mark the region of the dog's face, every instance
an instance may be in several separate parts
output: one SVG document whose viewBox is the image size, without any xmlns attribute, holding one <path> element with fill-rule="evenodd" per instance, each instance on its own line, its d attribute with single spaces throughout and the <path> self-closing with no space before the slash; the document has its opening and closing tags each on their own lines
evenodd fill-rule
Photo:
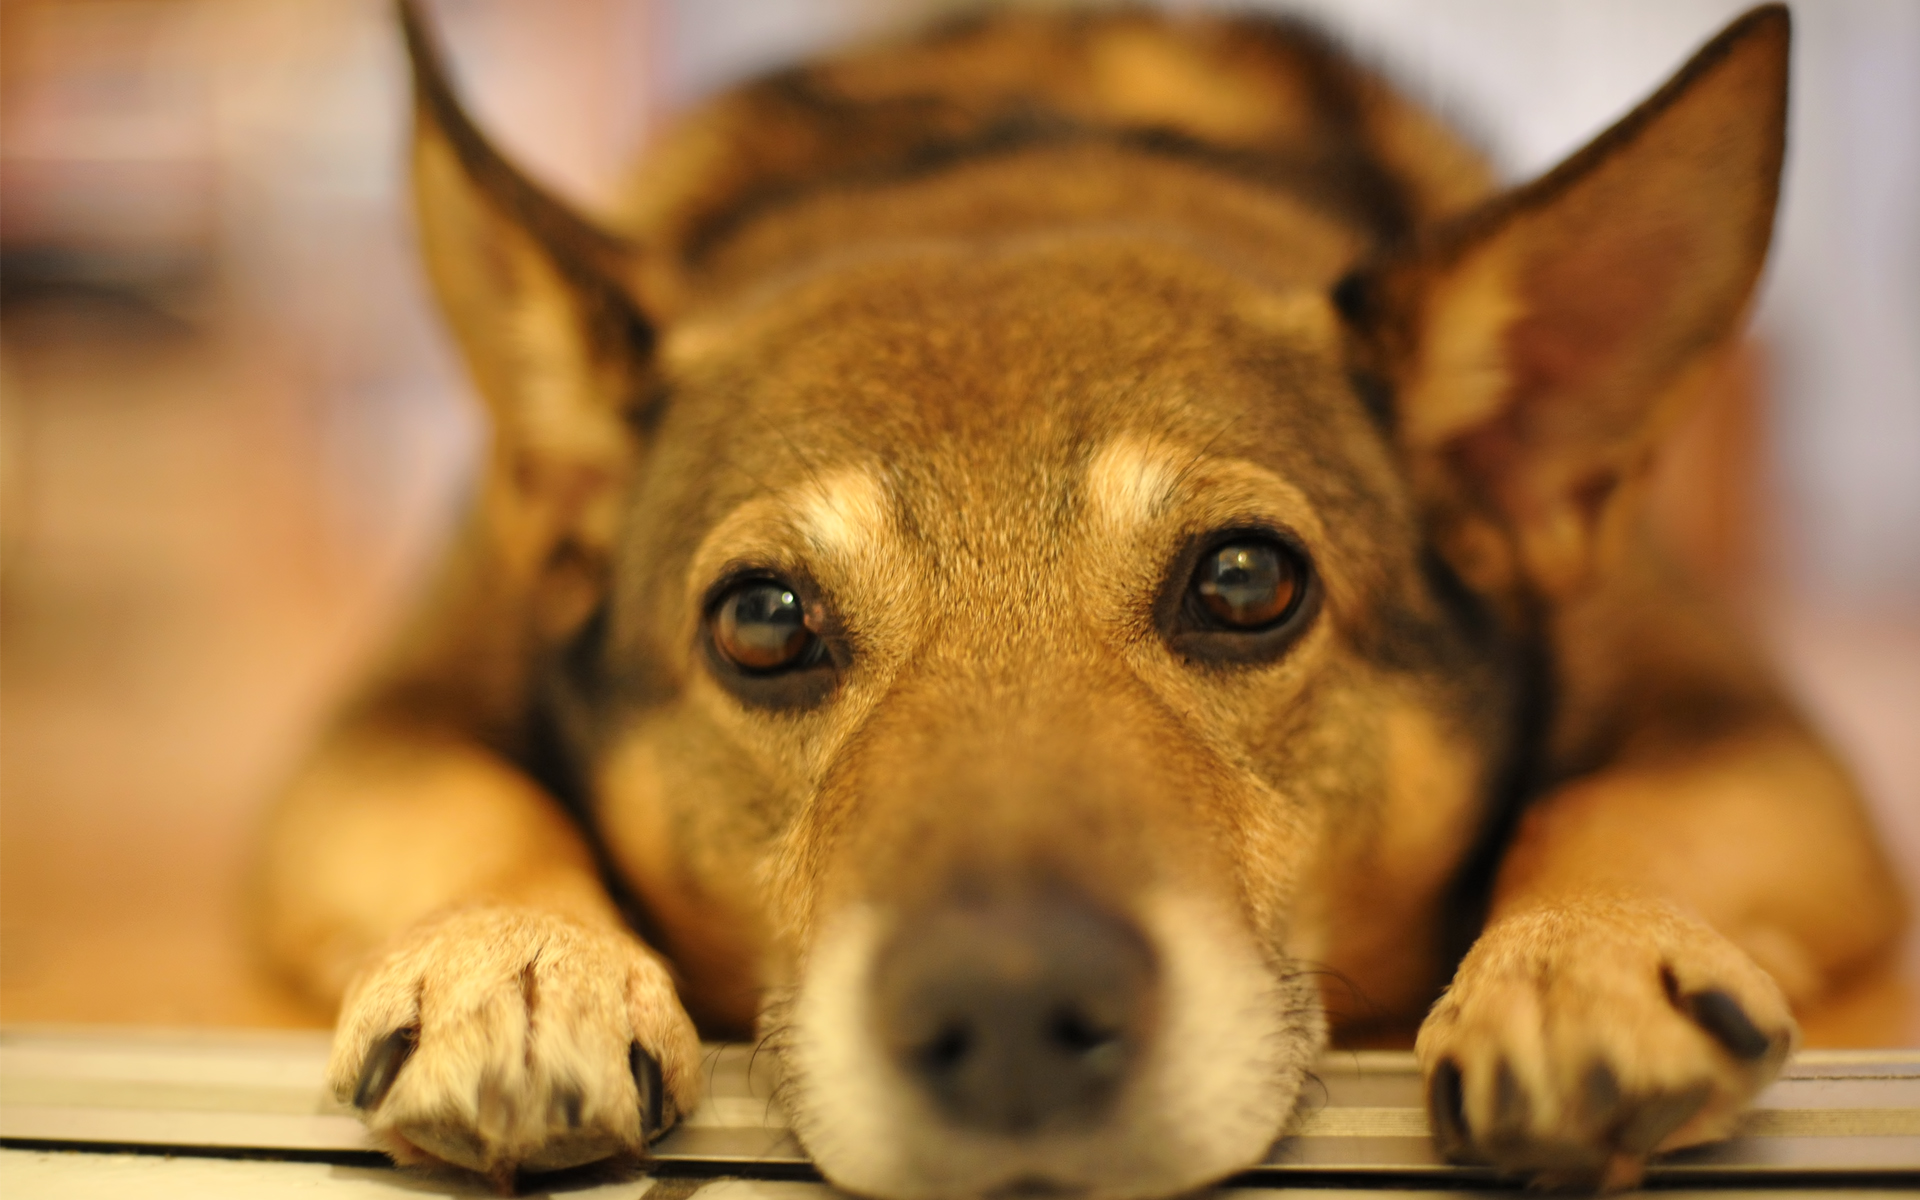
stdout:
<svg viewBox="0 0 1920 1200">
<path fill-rule="evenodd" d="M 925 249 L 815 273 L 667 335 L 660 357 L 670 398 L 620 546 L 601 661 L 635 681 L 608 737 L 597 787 L 608 845 L 676 946 L 706 942 L 709 926 L 759 931 L 796 990 L 772 1020 L 795 1074 L 794 1107 L 811 1146 L 889 1147 L 915 1165 L 877 1164 L 869 1185 L 884 1193 L 965 1145 L 983 1186 L 1064 1170 L 1068 1179 L 1116 1170 L 1151 1191 L 1178 1184 L 1156 1162 L 1217 1171 L 1270 1140 L 1321 1037 L 1314 980 L 1336 875 L 1431 898 L 1471 835 L 1498 731 L 1459 714 L 1494 711 L 1490 661 L 1440 591 L 1391 448 L 1346 379 L 1338 319 L 1322 288 L 1272 289 L 1191 253 L 1130 239 L 1067 236 L 1015 241 L 986 256 Z M 1072 1099 L 1050 1113 L 970 1090 L 971 1057 L 1031 1051 Z M 1044 1007 L 1033 1047 L 989 1044 L 1030 1035 L 993 1026 L 990 1009 Z M 1075 941 L 1111 939 L 1126 971 L 1072 961 Z M 1031 998 L 994 992 L 1015 967 L 1036 970 Z M 1164 1113 L 1188 1105 L 1208 1113 L 1204 1126 L 1170 1129 Z"/>
<path fill-rule="evenodd" d="M 519 567 L 601 838 L 684 974 L 695 1010 L 740 1022 L 757 1009 L 788 1070 L 787 1107 L 806 1146 L 837 1184 L 887 1196 L 973 1195 L 1037 1185 L 1116 1196 L 1170 1194 L 1251 1162 L 1278 1135 L 1323 1032 L 1316 968 L 1328 960 L 1413 997 L 1436 982 L 1442 898 L 1481 832 L 1517 719 L 1516 614 L 1583 583 L 1619 486 L 1645 461 L 1647 415 L 1737 314 L 1763 252 L 1778 153 L 1777 103 L 1755 120 L 1742 107 L 1778 92 L 1776 48 L 1707 63 L 1617 146 L 1334 290 L 1353 245 L 1305 225 L 1297 241 L 1321 249 L 1275 267 L 1181 230 L 1088 223 L 988 237 L 852 238 L 853 252 L 813 254 L 666 317 L 647 311 L 645 269 L 505 171 L 428 79 L 418 163 L 430 261 L 502 427 L 482 507 L 499 556 Z"/>
</svg>

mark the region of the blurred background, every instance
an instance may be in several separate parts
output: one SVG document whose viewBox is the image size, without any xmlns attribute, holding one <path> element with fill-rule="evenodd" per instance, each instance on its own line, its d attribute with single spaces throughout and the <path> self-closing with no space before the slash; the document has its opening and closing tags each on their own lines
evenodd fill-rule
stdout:
<svg viewBox="0 0 1920 1200">
<path fill-rule="evenodd" d="M 395 23 L 386 0 L 0 0 L 0 1019 L 292 1025 L 326 1020 L 249 971 L 244 947 L 243 866 L 262 806 L 329 707 L 377 648 L 457 509 L 482 432 L 415 261 L 402 177 L 406 88 Z M 1911 881 L 1920 876 L 1920 163 L 1920 7 L 1909 0 L 1825 0 L 1797 5 L 1792 138 L 1780 234 L 1751 344 L 1670 457 L 1659 512 L 1679 551 L 1765 638 L 1795 690 L 1859 772 Z M 557 191 L 590 208 L 607 206 L 632 155 L 678 110 L 751 71 L 958 6 L 874 0 L 437 0 L 431 3 L 474 111 L 510 153 Z M 1649 90 L 1744 4 L 1739 0 L 1313 0 L 1297 4 L 1479 139 L 1514 180 L 1553 164 Z M 1914 1010 L 1891 1000 L 1832 1037 L 1920 1043 Z"/>
</svg>

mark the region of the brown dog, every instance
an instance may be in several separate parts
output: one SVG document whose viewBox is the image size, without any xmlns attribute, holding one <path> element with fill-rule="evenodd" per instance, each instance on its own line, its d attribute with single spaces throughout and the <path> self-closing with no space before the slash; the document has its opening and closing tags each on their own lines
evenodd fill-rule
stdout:
<svg viewBox="0 0 1920 1200">
<path fill-rule="evenodd" d="M 1791 1013 L 1894 939 L 1902 904 L 1845 775 L 1718 619 L 1672 581 L 1638 532 L 1633 496 L 1657 444 L 1739 325 L 1768 243 L 1782 152 L 1789 19 L 1777 6 L 1741 18 L 1621 124 L 1535 184 L 1497 195 L 1472 151 L 1306 30 L 1252 19 L 1008 15 L 774 76 L 711 104 L 654 157 L 616 236 L 567 211 L 501 159 L 462 112 L 414 20 L 420 227 L 434 279 L 496 431 L 466 529 L 413 633 L 303 769 L 273 824 L 263 902 L 272 953 L 319 994 L 344 998 L 331 1078 L 397 1156 L 436 1157 L 503 1177 L 638 1149 L 699 1100 L 696 1029 L 763 1032 L 780 1051 L 790 1119 L 830 1181 L 901 1200 L 1044 1187 L 1109 1198 L 1176 1194 L 1256 1161 L 1283 1130 L 1325 1032 L 1320 981 L 1340 977 L 1383 1018 L 1417 1020 L 1436 1136 L 1448 1153 L 1555 1180 L 1630 1181 L 1650 1152 L 1720 1136 L 1795 1040 Z"/>
</svg>

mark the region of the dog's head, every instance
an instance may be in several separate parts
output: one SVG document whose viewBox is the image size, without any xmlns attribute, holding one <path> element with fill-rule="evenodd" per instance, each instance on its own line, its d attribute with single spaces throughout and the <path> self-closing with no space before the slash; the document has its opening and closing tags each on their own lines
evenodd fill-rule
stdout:
<svg viewBox="0 0 1920 1200">
<path fill-rule="evenodd" d="M 1252 219 L 1181 222 L 1141 185 L 1141 219 L 1034 221 L 1031 213 L 1112 163 L 1023 159 L 1011 176 L 923 177 L 877 201 L 841 198 L 735 236 L 763 247 L 698 285 L 663 283 L 662 249 L 602 234 L 510 169 L 462 115 L 415 30 L 420 103 L 416 162 L 424 241 L 436 283 L 495 419 L 469 557 L 493 588 L 495 712 L 538 708 L 560 730 L 604 843 L 710 1019 L 762 1018 L 783 1053 L 795 1126 L 832 1180 L 890 1196 L 972 1195 L 1031 1184 L 1111 1196 L 1168 1194 L 1254 1161 L 1281 1131 L 1323 1030 L 1315 963 L 1357 964 L 1414 1004 L 1444 965 L 1437 915 L 1491 815 L 1522 721 L 1524 647 L 1541 613 L 1605 583 L 1608 544 L 1660 430 L 1744 307 L 1768 242 L 1781 150 L 1787 20 L 1774 9 L 1743 19 L 1621 125 L 1546 177 L 1385 251 L 1280 192 Z M 1179 201 L 1204 207 L 1239 185 L 1221 178 Z"/>
</svg>

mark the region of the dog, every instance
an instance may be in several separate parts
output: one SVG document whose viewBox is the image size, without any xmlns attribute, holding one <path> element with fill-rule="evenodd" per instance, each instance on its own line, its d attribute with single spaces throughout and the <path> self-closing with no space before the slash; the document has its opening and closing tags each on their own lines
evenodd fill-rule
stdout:
<svg viewBox="0 0 1920 1200">
<path fill-rule="evenodd" d="M 261 937 L 285 972 L 341 1007 L 328 1079 L 398 1160 L 448 1162 L 497 1179 L 635 1154 L 700 1102 L 699 1031 L 766 1039 L 795 1133 L 830 1183 L 891 1200 L 1051 1191 L 1111 1199 L 1181 1194 L 1255 1163 L 1283 1133 L 1317 1052 L 1369 1024 L 1415 1023 L 1434 1137 L 1443 1153 L 1550 1184 L 1630 1185 L 1651 1154 L 1723 1136 L 1796 1044 L 1795 1017 L 1895 941 L 1904 904 L 1849 780 L 1728 625 L 1658 557 L 1635 502 L 1663 436 L 1710 380 L 1749 303 L 1769 242 L 1784 144 L 1789 14 L 1771 5 L 1738 19 L 1622 121 L 1537 181 L 1504 192 L 1465 142 L 1306 27 L 1268 18 L 1135 12 L 998 13 L 772 75 L 713 101 L 664 142 L 617 219 L 589 222 L 511 166 L 464 114 L 418 13 L 402 7 L 415 81 L 414 180 L 425 261 L 493 424 L 467 520 L 408 632 L 302 766 L 273 815 L 261 864 Z"/>
</svg>

